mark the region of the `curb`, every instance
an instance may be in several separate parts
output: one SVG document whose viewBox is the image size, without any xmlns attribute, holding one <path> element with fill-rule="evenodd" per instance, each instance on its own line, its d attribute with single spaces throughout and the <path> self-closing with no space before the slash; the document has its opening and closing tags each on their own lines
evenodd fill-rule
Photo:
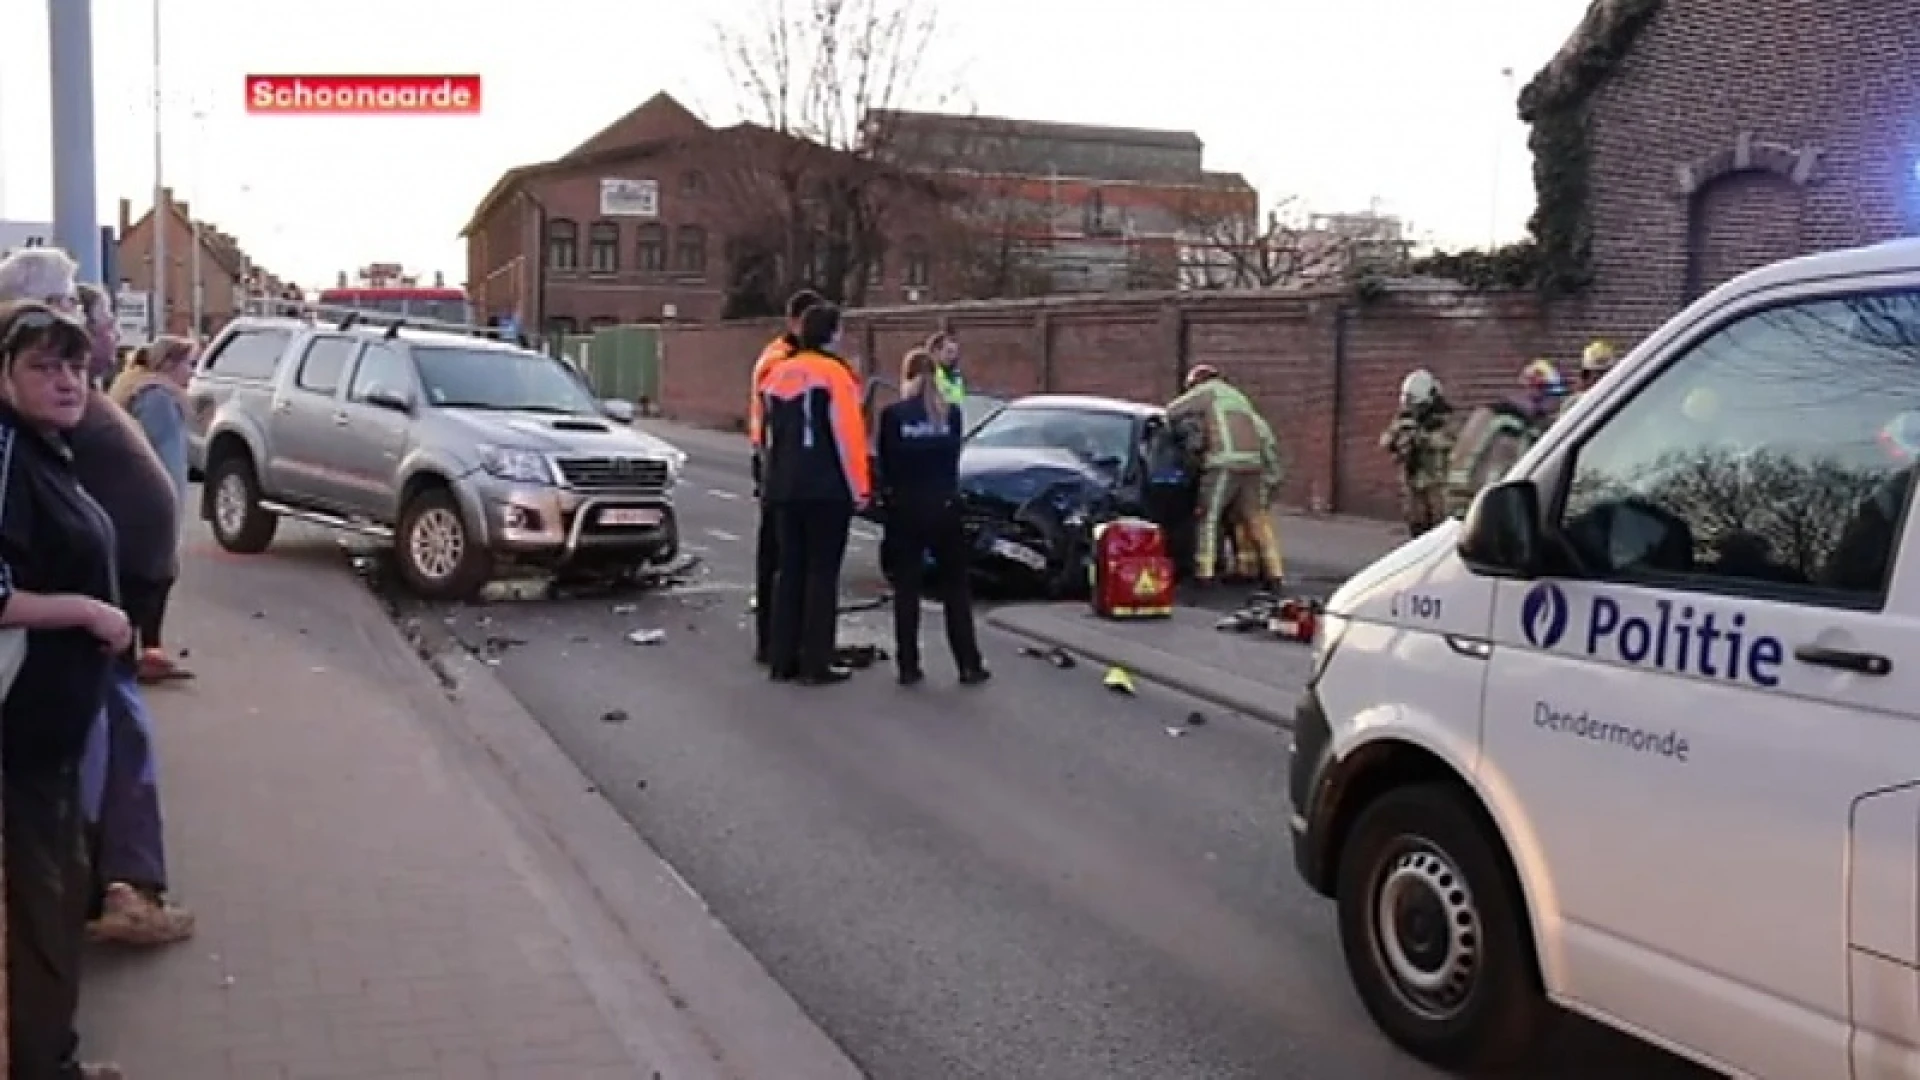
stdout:
<svg viewBox="0 0 1920 1080">
<path fill-rule="evenodd" d="M 441 706 L 425 720 L 453 741 L 482 786 L 556 872 L 545 882 L 550 910 L 577 947 L 580 973 L 618 1034 L 650 1065 L 657 1080 L 747 1080 L 768 1075 L 790 1080 L 866 1080 L 865 1074 L 715 915 L 691 885 L 618 813 L 539 722 L 484 665 L 427 619 L 419 619 L 420 635 L 409 634 L 366 582 L 356 582 L 370 614 L 390 636 L 393 654 L 424 674 Z"/>
<path fill-rule="evenodd" d="M 1068 625 L 1032 626 L 1003 610 L 988 611 L 985 621 L 995 628 L 1043 645 L 1077 654 L 1095 662 L 1123 668 L 1135 675 L 1219 707 L 1239 712 L 1283 730 L 1292 730 L 1294 701 L 1285 689 L 1245 678 L 1150 647 L 1138 645 L 1098 631 L 1083 631 Z"/>
</svg>

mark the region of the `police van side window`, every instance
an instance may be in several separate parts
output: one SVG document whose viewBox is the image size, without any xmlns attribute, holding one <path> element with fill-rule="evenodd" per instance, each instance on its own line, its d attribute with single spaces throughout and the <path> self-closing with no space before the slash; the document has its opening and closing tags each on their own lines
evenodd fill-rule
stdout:
<svg viewBox="0 0 1920 1080">
<path fill-rule="evenodd" d="M 1582 571 L 1590 577 L 1785 599 L 1838 607 L 1875 608 L 1884 600 L 1920 448 L 1920 290 L 1795 302 L 1741 317 L 1697 342 L 1621 408 L 1575 454 L 1560 523 Z"/>
<path fill-rule="evenodd" d="M 275 331 L 240 331 L 230 336 L 224 344 L 207 359 L 204 370 L 223 377 L 246 380 L 271 380 L 291 335 Z"/>
</svg>

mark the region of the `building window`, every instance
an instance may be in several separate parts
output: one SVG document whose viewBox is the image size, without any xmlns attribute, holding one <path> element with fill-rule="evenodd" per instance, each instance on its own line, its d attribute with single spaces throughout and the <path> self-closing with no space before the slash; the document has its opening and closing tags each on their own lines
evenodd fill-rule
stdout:
<svg viewBox="0 0 1920 1080">
<path fill-rule="evenodd" d="M 874 253 L 869 258 L 866 277 L 866 285 L 870 288 L 879 288 L 884 285 L 885 277 L 884 257 L 878 253 Z"/>
<path fill-rule="evenodd" d="M 703 193 L 706 189 L 707 183 L 704 173 L 697 170 L 684 172 L 681 178 L 681 189 L 683 194 L 696 195 Z"/>
<path fill-rule="evenodd" d="M 595 222 L 589 228 L 589 271 L 598 274 L 608 274 L 617 272 L 619 268 L 618 244 L 619 240 L 619 229 L 617 224 L 610 222 Z"/>
<path fill-rule="evenodd" d="M 1102 193 L 1096 189 L 1089 193 L 1083 207 L 1083 234 L 1087 236 L 1103 235 L 1106 230 L 1104 199 Z"/>
<path fill-rule="evenodd" d="M 570 219 L 551 219 L 547 225 L 547 235 L 548 269 L 556 271 L 569 271 L 577 268 L 577 224 Z"/>
<path fill-rule="evenodd" d="M 931 284 L 931 257 L 923 241 L 916 239 L 909 241 L 905 257 L 904 284 L 911 288 L 925 288 Z"/>
<path fill-rule="evenodd" d="M 704 273 L 706 265 L 707 243 L 706 232 L 699 226 L 681 226 L 677 233 L 675 257 L 676 270 L 689 273 Z"/>
<path fill-rule="evenodd" d="M 656 272 L 666 269 L 666 232 L 663 226 L 656 224 L 644 224 L 637 229 L 637 268 L 643 271 Z"/>
</svg>

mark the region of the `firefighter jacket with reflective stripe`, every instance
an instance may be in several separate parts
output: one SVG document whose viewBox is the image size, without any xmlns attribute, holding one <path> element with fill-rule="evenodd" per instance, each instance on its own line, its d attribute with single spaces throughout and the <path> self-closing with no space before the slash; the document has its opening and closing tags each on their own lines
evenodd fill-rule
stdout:
<svg viewBox="0 0 1920 1080">
<path fill-rule="evenodd" d="M 1280 464 L 1277 442 L 1269 426 L 1244 394 L 1221 379 L 1211 379 L 1189 390 L 1170 403 L 1167 409 L 1169 421 L 1175 425 L 1192 424 L 1201 432 L 1204 441 L 1200 453 L 1200 466 L 1207 471 L 1261 472 L 1277 483 Z"/>
<path fill-rule="evenodd" d="M 819 351 L 802 351 L 771 367 L 760 393 L 764 412 L 763 437 L 763 498 L 769 502 L 863 502 L 871 498 L 869 443 L 858 384 L 842 360 Z"/>
</svg>

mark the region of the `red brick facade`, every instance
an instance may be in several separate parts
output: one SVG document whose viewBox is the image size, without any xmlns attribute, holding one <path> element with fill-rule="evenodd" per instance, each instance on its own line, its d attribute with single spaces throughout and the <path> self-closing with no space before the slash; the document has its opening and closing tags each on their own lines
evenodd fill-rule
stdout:
<svg viewBox="0 0 1920 1080">
<path fill-rule="evenodd" d="M 1556 342 L 1564 353 L 1592 334 L 1634 343 L 1694 297 L 1745 271 L 1785 257 L 1920 234 L 1920 65 L 1920 23 L 1904 5 L 1783 0 L 1744 5 L 1703 0 L 1663 0 L 1616 70 L 1602 79 L 1584 103 L 1591 160 L 1592 286 L 1559 313 Z M 1555 63 L 1565 66 L 1585 43 L 1578 33 Z"/>
<path fill-rule="evenodd" d="M 1359 304 L 1346 291 L 1314 295 L 1234 294 L 1155 294 L 858 312 L 847 331 L 848 350 L 863 371 L 895 381 L 903 352 L 943 326 L 963 341 L 969 382 L 989 393 L 1083 392 L 1154 402 L 1172 398 L 1187 367 L 1202 362 L 1218 367 L 1253 397 L 1275 427 L 1291 463 L 1285 499 L 1293 505 L 1380 516 L 1396 514 L 1396 475 L 1376 441 L 1396 406 L 1397 386 L 1408 370 L 1422 365 L 1437 373 L 1456 401 L 1480 401 L 1509 388 L 1520 359 L 1541 349 L 1548 327 L 1532 297 L 1489 297 L 1446 288 L 1419 288 Z M 689 422 L 737 430 L 743 423 L 750 365 L 777 327 L 768 322 L 677 328 L 663 336 L 662 407 L 668 415 Z"/>
</svg>

